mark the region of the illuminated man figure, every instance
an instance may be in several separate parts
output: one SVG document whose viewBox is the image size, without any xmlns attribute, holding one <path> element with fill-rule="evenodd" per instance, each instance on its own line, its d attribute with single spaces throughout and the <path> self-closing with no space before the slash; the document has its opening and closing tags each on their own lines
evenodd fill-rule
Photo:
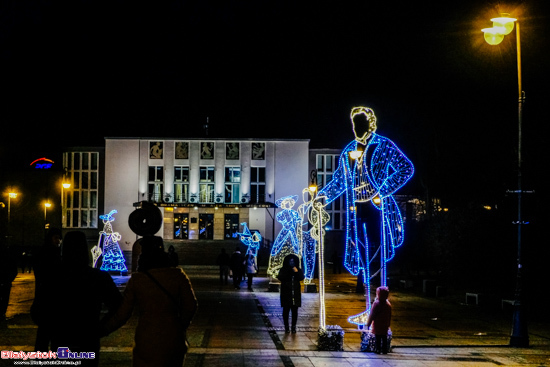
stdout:
<svg viewBox="0 0 550 367">
<path fill-rule="evenodd" d="M 276 214 L 276 219 L 284 226 L 281 230 L 274 241 L 271 252 L 268 273 L 273 277 L 277 277 L 280 268 L 282 267 L 284 258 L 290 254 L 294 254 L 301 258 L 300 249 L 300 245 L 297 234 L 297 227 L 299 223 L 301 226 L 301 219 L 299 213 L 295 210 L 292 209 L 298 198 L 296 195 L 282 197 L 276 201 L 276 205 L 283 210 Z"/>
<path fill-rule="evenodd" d="M 380 237 L 381 247 L 381 283 L 385 286 L 385 263 L 393 258 L 395 249 L 403 243 L 404 237 L 402 217 L 398 206 L 392 195 L 412 177 L 414 170 L 412 163 L 391 140 L 376 134 L 376 117 L 372 109 L 365 107 L 354 107 L 350 114 L 355 140 L 348 144 L 340 155 L 338 167 L 331 180 L 318 194 L 318 198 L 325 197 L 326 203 L 330 203 L 340 196 L 345 194 L 348 211 L 347 218 L 347 234 L 344 264 L 353 275 L 358 275 L 363 269 L 365 281 L 369 281 L 368 266 L 369 259 L 362 260 L 358 231 L 362 228 L 367 228 L 358 222 L 357 213 L 357 204 L 370 201 L 381 213 L 381 233 Z M 368 241 L 366 233 L 362 242 Z"/>
</svg>

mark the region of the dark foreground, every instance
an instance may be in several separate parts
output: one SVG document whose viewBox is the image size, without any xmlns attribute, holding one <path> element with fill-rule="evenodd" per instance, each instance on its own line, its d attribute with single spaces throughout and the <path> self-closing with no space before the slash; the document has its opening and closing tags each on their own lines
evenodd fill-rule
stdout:
<svg viewBox="0 0 550 367">
<path fill-rule="evenodd" d="M 392 323 L 393 338 L 391 354 L 382 355 L 360 352 L 360 333 L 354 325 L 347 322 L 347 316 L 365 311 L 365 297 L 355 293 L 355 278 L 347 274 L 326 274 L 326 293 L 327 325 L 340 325 L 345 331 L 343 352 L 317 351 L 317 331 L 319 323 L 319 311 L 318 293 L 303 293 L 303 306 L 300 310 L 297 334 L 285 334 L 278 293 L 269 291 L 269 279 L 264 276 L 254 279 L 254 291 L 247 291 L 246 286 L 234 291 L 232 284 L 220 286 L 216 268 L 207 266 L 183 266 L 193 284 L 199 303 L 199 311 L 190 329 L 188 338 L 191 346 L 184 366 L 259 366 L 264 367 L 379 366 L 550 366 L 550 324 L 548 318 L 537 321 L 533 314 L 529 323 L 530 348 L 508 348 L 511 323 L 511 312 L 497 307 L 488 309 L 465 304 L 465 293 L 454 292 L 443 297 L 426 297 L 416 290 L 391 288 L 390 299 L 394 309 Z M 9 319 L 0 330 L 0 351 L 33 351 L 36 329 L 29 316 L 34 290 L 34 275 L 20 273 L 14 283 L 8 314 Z M 102 340 L 101 366 L 130 366 L 135 317 L 126 326 Z M 127 277 L 114 277 L 122 291 Z M 0 360 L 0 365 L 14 365 L 12 360 Z"/>
</svg>

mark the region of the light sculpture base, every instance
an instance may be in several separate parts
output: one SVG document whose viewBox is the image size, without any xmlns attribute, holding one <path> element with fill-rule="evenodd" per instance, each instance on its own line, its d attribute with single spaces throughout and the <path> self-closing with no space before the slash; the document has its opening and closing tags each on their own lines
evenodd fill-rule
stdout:
<svg viewBox="0 0 550 367">
<path fill-rule="evenodd" d="M 318 341 L 317 345 L 319 351 L 343 351 L 344 331 L 340 326 L 336 325 L 327 325 L 327 328 L 319 328 L 318 335 Z"/>
<path fill-rule="evenodd" d="M 368 330 L 367 331 L 363 331 L 361 334 L 361 351 L 364 352 L 381 352 L 376 350 L 375 335 Z M 387 341 L 387 352 L 388 354 L 391 350 L 391 346 L 392 334 L 391 330 L 388 330 Z"/>
</svg>

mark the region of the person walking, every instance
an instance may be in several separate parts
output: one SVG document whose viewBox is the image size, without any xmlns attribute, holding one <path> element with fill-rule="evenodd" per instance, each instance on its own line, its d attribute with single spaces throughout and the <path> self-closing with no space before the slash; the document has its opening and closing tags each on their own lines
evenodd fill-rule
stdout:
<svg viewBox="0 0 550 367">
<path fill-rule="evenodd" d="M 139 310 L 138 324 L 136 328 L 132 362 L 132 366 L 136 367 L 147 366 L 164 366 L 169 367 L 182 366 L 188 349 L 188 345 L 186 340 L 187 330 L 196 312 L 198 305 L 190 280 L 182 269 L 178 267 L 171 267 L 167 253 L 165 252 L 162 238 L 155 236 L 144 236 L 141 240 L 141 254 L 139 258 L 137 272 L 133 273 L 125 288 L 122 305 L 118 310 L 105 324 L 102 328 L 102 334 L 106 335 L 116 330 L 125 324 L 131 316 L 135 307 Z"/>
<path fill-rule="evenodd" d="M 179 264 L 179 257 L 176 251 L 175 252 L 175 247 L 172 245 L 170 245 L 168 251 L 168 253 L 170 261 L 170 265 L 173 267 L 177 267 Z"/>
<path fill-rule="evenodd" d="M 251 250 L 250 249 L 245 257 L 245 263 L 246 271 L 248 278 L 248 290 L 252 291 L 252 285 L 254 276 L 257 272 L 258 270 L 256 257 L 253 255 L 253 251 Z"/>
<path fill-rule="evenodd" d="M 235 289 L 240 289 L 240 283 L 242 282 L 242 278 L 244 263 L 244 259 L 238 246 L 235 251 L 231 256 L 230 261 L 230 267 L 233 274 L 233 284 Z"/>
<path fill-rule="evenodd" d="M 389 291 L 388 287 L 382 286 L 377 288 L 376 292 L 377 296 L 372 306 L 371 311 L 366 324 L 367 328 L 372 327 L 371 333 L 375 335 L 375 352 L 379 354 L 381 353 L 385 354 L 388 353 L 388 332 L 390 327 L 392 307 L 388 299 L 389 295 Z"/>
<path fill-rule="evenodd" d="M 281 282 L 280 291 L 280 297 L 281 307 L 283 307 L 283 320 L 285 328 L 285 333 L 289 333 L 289 315 L 292 311 L 292 318 L 291 329 L 292 333 L 296 333 L 296 327 L 298 315 L 298 308 L 301 307 L 301 286 L 300 282 L 304 279 L 304 274 L 302 270 L 299 266 L 299 258 L 294 254 L 290 254 L 285 257 L 281 268 L 277 277 Z"/>
<path fill-rule="evenodd" d="M 17 260 L 13 248 L 7 246 L 2 242 L 0 242 L 0 325 L 3 326 L 6 320 L 6 314 L 9 303 L 10 294 L 13 282 L 17 276 L 18 272 L 17 265 Z"/>
<path fill-rule="evenodd" d="M 230 266 L 230 257 L 228 253 L 227 255 L 225 248 L 222 248 L 221 251 L 216 260 L 216 263 L 219 267 L 220 280 L 220 284 L 225 285 L 229 284 L 228 283 L 228 278 Z"/>
</svg>

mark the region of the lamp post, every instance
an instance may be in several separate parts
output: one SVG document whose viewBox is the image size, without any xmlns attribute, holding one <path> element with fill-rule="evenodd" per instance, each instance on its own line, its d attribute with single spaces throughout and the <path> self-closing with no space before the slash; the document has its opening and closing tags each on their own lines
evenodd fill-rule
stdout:
<svg viewBox="0 0 550 367">
<path fill-rule="evenodd" d="M 51 207 L 52 205 L 51 203 L 47 202 L 45 203 L 44 204 L 44 217 L 45 229 L 48 229 L 47 220 L 47 209 Z"/>
<path fill-rule="evenodd" d="M 8 193 L 8 225 L 9 225 L 11 218 L 11 201 L 12 197 L 14 199 L 16 198 L 18 194 L 13 192 L 9 192 L 11 193 Z"/>
<path fill-rule="evenodd" d="M 61 202 L 62 218 L 62 222 L 61 227 L 64 227 L 65 225 L 66 216 L 65 199 L 65 190 L 69 189 L 71 186 L 71 184 L 67 182 L 63 182 L 62 184 L 61 191 Z"/>
<path fill-rule="evenodd" d="M 518 205 L 517 218 L 517 268 L 516 283 L 512 329 L 510 341 L 510 346 L 517 347 L 529 347 L 529 340 L 527 324 L 525 317 L 525 306 L 523 301 L 522 260 L 522 227 L 524 223 L 522 216 L 522 193 L 524 192 L 522 188 L 522 118 L 523 106 L 525 99 L 525 94 L 522 88 L 521 65 L 520 24 L 515 18 L 511 18 L 508 14 L 502 14 L 501 17 L 491 19 L 494 27 L 482 29 L 485 39 L 489 44 L 494 45 L 499 44 L 504 38 L 504 36 L 512 32 L 515 23 L 516 27 L 517 70 L 518 82 L 518 148 L 517 175 L 518 185 L 517 190 L 511 192 L 517 194 Z"/>
</svg>

